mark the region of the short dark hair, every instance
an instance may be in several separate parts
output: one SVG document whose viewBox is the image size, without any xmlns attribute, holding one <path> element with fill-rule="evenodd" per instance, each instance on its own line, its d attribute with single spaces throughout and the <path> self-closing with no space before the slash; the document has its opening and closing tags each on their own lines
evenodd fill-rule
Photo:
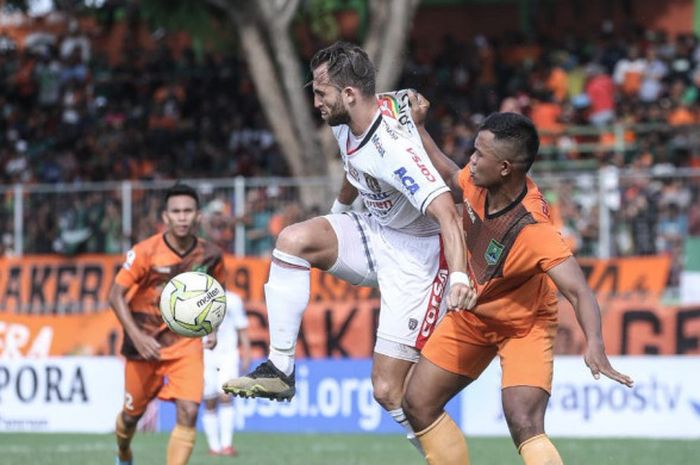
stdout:
<svg viewBox="0 0 700 465">
<path fill-rule="evenodd" d="M 188 196 L 194 199 L 196 204 L 197 209 L 199 209 L 199 198 L 197 193 L 195 189 L 189 185 L 182 183 L 178 182 L 167 190 L 164 197 L 163 208 L 164 210 L 167 209 L 168 202 L 171 197 L 178 196 Z"/>
<path fill-rule="evenodd" d="M 518 113 L 507 112 L 493 113 L 486 118 L 477 131 L 488 130 L 494 134 L 496 140 L 509 142 L 513 145 L 514 151 L 512 155 L 512 161 L 523 164 L 525 168 L 525 172 L 529 171 L 536 158 L 539 147 L 539 137 L 536 128 L 530 119 Z"/>
<path fill-rule="evenodd" d="M 365 51 L 360 46 L 345 42 L 339 41 L 319 51 L 311 58 L 310 67 L 312 72 L 323 64 L 327 62 L 328 79 L 333 83 L 342 88 L 347 87 L 359 88 L 364 96 L 375 96 L 376 81 L 374 65 Z"/>
</svg>

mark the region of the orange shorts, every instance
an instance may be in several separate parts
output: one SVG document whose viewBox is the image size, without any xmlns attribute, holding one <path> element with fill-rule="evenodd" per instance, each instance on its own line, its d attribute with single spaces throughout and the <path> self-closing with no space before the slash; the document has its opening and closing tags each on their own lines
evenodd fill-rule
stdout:
<svg viewBox="0 0 700 465">
<path fill-rule="evenodd" d="M 557 326 L 557 313 L 538 316 L 529 332 L 522 337 L 504 336 L 501 331 L 470 312 L 449 312 L 438 326 L 421 353 L 428 360 L 447 371 L 475 379 L 483 372 L 497 354 L 499 355 L 502 369 L 502 388 L 517 386 L 532 386 L 541 388 L 551 393 L 553 369 L 553 344 Z"/>
<path fill-rule="evenodd" d="M 128 415 L 137 416 L 143 414 L 149 402 L 157 396 L 160 400 L 189 400 L 197 403 L 201 402 L 203 390 L 203 356 L 202 351 L 192 351 L 179 358 L 157 361 L 133 360 L 126 359 L 125 370 L 125 395 L 124 410 Z"/>
</svg>

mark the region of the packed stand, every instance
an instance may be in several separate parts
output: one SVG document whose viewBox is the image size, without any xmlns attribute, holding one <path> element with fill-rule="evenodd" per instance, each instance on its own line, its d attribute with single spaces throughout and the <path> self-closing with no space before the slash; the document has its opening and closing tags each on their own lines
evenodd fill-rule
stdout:
<svg viewBox="0 0 700 465">
<path fill-rule="evenodd" d="M 557 40 L 513 33 L 494 38 L 478 36 L 465 43 L 445 36 L 438 54 L 429 54 L 417 43 L 411 43 L 400 86 L 418 88 L 433 102 L 429 128 L 446 152 L 461 166 L 467 162 L 478 123 L 492 111 L 519 111 L 531 117 L 543 135 L 538 175 L 573 168 L 587 168 L 589 173 L 549 185 L 546 191 L 562 228 L 580 254 L 598 254 L 598 179 L 593 168 L 611 166 L 620 169 L 608 207 L 613 217 L 613 255 L 681 254 L 683 236 L 699 233 L 698 179 L 675 177 L 678 167 L 700 167 L 698 116 L 700 93 L 700 45 L 693 35 L 675 36 L 636 27 L 616 30 L 606 23 L 600 32 L 583 38 L 570 36 Z M 288 176 L 286 164 L 265 122 L 244 61 L 236 54 L 197 53 L 187 48 L 177 55 L 162 40 L 155 51 L 147 53 L 127 34 L 122 54 L 113 65 L 92 46 L 93 37 L 73 22 L 64 35 L 54 36 L 38 31 L 20 47 L 7 36 L 0 37 L 0 183 L 5 184 L 227 177 Z M 117 187 L 110 193 L 69 193 L 59 202 L 47 194 L 33 194 L 25 210 L 25 251 L 40 252 L 119 251 L 127 241 L 121 235 L 120 200 Z M 211 209 L 231 215 L 230 225 L 216 225 L 232 251 L 237 223 L 246 225 L 246 250 L 253 254 L 268 254 L 282 223 L 308 215 L 293 198 L 279 197 L 274 189 L 252 189 L 246 194 L 246 215 L 237 215 L 230 192 L 218 198 L 226 207 Z M 158 224 L 157 201 L 134 202 L 134 225 L 131 240 L 139 239 Z M 2 246 L 11 249 L 12 213 L 9 197 L 0 212 L 4 226 Z M 633 173 L 653 173 L 653 181 Z"/>
</svg>

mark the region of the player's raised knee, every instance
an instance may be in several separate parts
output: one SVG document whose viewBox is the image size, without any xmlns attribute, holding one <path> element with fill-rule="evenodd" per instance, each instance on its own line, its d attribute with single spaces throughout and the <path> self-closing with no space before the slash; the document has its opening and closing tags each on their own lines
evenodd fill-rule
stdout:
<svg viewBox="0 0 700 465">
<path fill-rule="evenodd" d="M 331 246 L 336 241 L 334 233 L 328 221 L 322 218 L 315 218 L 310 220 L 287 226 L 280 233 L 277 239 L 276 248 L 281 251 L 295 256 L 302 257 L 306 254 Z"/>
</svg>

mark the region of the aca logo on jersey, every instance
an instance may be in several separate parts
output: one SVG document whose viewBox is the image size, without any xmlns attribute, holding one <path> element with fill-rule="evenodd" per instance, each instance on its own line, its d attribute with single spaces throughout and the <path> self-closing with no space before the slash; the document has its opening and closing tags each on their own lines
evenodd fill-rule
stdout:
<svg viewBox="0 0 700 465">
<path fill-rule="evenodd" d="M 407 174 L 407 171 L 405 167 L 401 167 L 393 172 L 401 181 L 403 185 L 408 191 L 412 196 L 419 190 L 419 186 L 418 186 L 413 178 Z"/>
</svg>

